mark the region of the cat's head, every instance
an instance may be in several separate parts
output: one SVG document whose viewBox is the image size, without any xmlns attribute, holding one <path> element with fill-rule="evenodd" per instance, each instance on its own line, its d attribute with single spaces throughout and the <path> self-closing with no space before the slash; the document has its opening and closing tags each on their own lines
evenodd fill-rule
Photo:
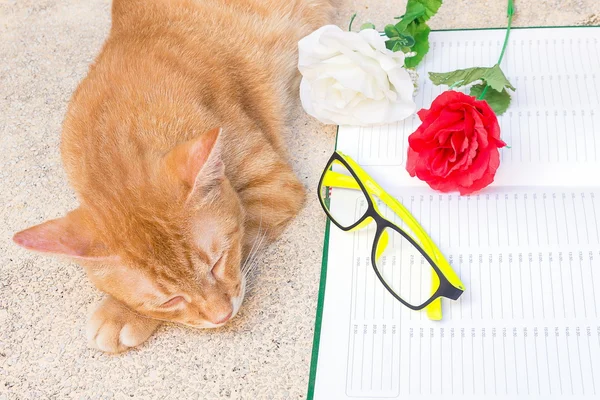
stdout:
<svg viewBox="0 0 600 400">
<path fill-rule="evenodd" d="M 62 255 L 75 259 L 85 266 L 89 277 L 98 288 L 119 300 L 137 313 L 157 319 L 171 321 L 197 327 L 219 327 L 237 313 L 245 293 L 245 279 L 241 269 L 244 213 L 237 195 L 225 175 L 220 153 L 219 139 L 220 129 L 214 129 L 195 139 L 180 144 L 165 154 L 146 160 L 147 164 L 129 170 L 115 181 L 115 174 L 110 178 L 97 177 L 97 181 L 88 183 L 78 190 L 82 205 L 62 218 L 51 220 L 17 233 L 14 237 L 15 243 L 32 250 Z"/>
</svg>

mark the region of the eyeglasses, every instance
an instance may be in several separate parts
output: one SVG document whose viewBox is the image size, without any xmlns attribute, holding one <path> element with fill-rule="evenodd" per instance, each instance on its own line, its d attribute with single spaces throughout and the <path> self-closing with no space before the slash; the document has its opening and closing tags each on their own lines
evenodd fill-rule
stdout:
<svg viewBox="0 0 600 400">
<path fill-rule="evenodd" d="M 374 220 L 376 225 L 374 231 L 370 262 L 377 277 L 381 283 L 393 297 L 412 310 L 426 309 L 429 319 L 438 320 L 442 318 L 441 297 L 457 300 L 465 290 L 462 282 L 431 238 L 406 208 L 397 200 L 386 192 L 350 157 L 337 150 L 331 157 L 321 177 L 319 184 L 319 200 L 324 210 L 332 222 L 339 228 L 345 231 L 353 231 L 365 228 Z M 357 189 L 361 192 L 357 199 Z"/>
</svg>

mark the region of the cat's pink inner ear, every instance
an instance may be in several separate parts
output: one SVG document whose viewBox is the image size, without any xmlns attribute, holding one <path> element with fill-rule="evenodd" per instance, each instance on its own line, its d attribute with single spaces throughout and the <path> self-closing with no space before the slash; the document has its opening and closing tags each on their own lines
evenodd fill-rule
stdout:
<svg viewBox="0 0 600 400">
<path fill-rule="evenodd" d="M 75 210 L 64 217 L 47 221 L 39 225 L 34 226 L 15 234 L 13 238 L 14 242 L 25 248 L 36 251 L 61 255 L 77 258 L 87 258 L 91 259 L 100 258 L 104 258 L 106 255 L 100 253 L 98 244 L 94 242 L 93 236 L 88 228 L 83 221 L 78 210 Z"/>
<path fill-rule="evenodd" d="M 211 164 L 220 163 L 220 155 L 214 153 L 219 152 L 216 148 L 217 141 L 221 132 L 221 128 L 215 128 L 199 136 L 198 138 L 187 141 L 177 146 L 166 155 L 166 162 L 169 169 L 174 172 L 184 183 L 189 189 L 193 188 L 201 171 L 212 169 Z"/>
</svg>

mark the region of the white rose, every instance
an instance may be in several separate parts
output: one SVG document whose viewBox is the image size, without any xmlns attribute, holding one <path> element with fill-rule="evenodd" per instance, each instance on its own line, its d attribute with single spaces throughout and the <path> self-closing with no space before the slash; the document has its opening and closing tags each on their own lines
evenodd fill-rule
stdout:
<svg viewBox="0 0 600 400">
<path fill-rule="evenodd" d="M 338 26 L 328 25 L 315 31 L 299 41 L 299 59 L 298 68 L 302 75 L 300 87 L 300 96 L 303 107 L 307 113 L 326 124 L 363 126 L 368 125 L 387 124 L 400 121 L 412 115 L 417 110 L 413 99 L 414 85 L 410 76 L 404 67 L 405 55 L 401 52 L 392 52 L 385 47 L 385 40 L 376 30 L 370 29 L 363 30 L 358 33 L 343 31 Z"/>
</svg>

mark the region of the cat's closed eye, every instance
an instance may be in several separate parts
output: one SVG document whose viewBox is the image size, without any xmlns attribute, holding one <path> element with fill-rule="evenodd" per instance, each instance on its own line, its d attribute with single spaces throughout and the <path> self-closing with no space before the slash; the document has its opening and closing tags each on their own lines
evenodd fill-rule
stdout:
<svg viewBox="0 0 600 400">
<path fill-rule="evenodd" d="M 224 275 L 225 269 L 225 256 L 226 255 L 222 254 L 213 265 L 211 269 L 211 273 L 213 277 L 217 280 L 222 279 Z"/>
<path fill-rule="evenodd" d="M 172 308 L 186 302 L 185 298 L 182 296 L 175 296 L 161 305 L 161 308 Z"/>
</svg>

